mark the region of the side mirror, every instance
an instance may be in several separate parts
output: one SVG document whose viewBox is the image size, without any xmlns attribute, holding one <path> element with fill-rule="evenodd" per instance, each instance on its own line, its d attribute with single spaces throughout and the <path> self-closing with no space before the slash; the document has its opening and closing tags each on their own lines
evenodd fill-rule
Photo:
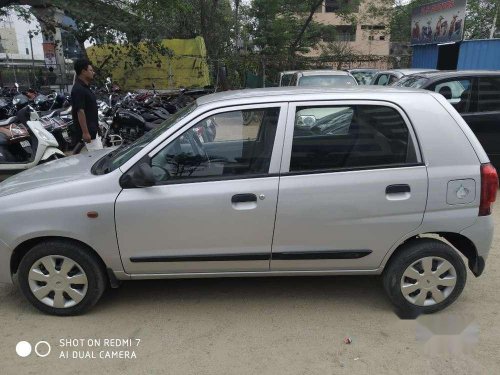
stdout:
<svg viewBox="0 0 500 375">
<path fill-rule="evenodd" d="M 131 170 L 130 179 L 130 185 L 134 187 L 139 187 L 141 188 L 154 186 L 156 183 L 154 176 L 152 167 L 148 163 L 144 162 L 136 166 L 132 172 Z"/>
</svg>

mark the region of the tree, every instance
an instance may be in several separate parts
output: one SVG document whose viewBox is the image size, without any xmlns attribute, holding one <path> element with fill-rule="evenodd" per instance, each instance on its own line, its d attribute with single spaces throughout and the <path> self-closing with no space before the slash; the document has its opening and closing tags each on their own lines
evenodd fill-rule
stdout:
<svg viewBox="0 0 500 375">
<path fill-rule="evenodd" d="M 500 22 L 498 18 L 500 9 L 500 0 L 469 0 L 467 3 L 466 19 L 465 24 L 465 39 L 487 39 L 493 37 Z"/>
<path fill-rule="evenodd" d="M 128 50 L 129 55 L 133 57 L 132 64 L 139 65 L 170 52 L 162 47 L 157 38 L 156 27 L 133 12 L 132 3 L 122 0 L 82 0 L 76 1 L 54 0 L 3 0 L 0 4 L 3 13 L 7 10 L 15 11 L 21 17 L 28 19 L 29 14 L 33 14 L 41 25 L 41 31 L 46 39 L 53 40 L 57 43 L 61 42 L 55 36 L 58 28 L 71 34 L 78 43 L 82 52 L 86 56 L 85 41 L 95 45 L 109 44 L 109 57 L 104 59 L 103 64 L 95 67 L 102 70 L 105 64 L 111 60 L 115 52 L 113 45 L 119 44 Z M 64 16 L 69 16 L 75 24 L 64 23 Z M 139 41 L 145 41 L 147 53 L 144 53 L 144 47 L 139 45 Z M 59 63 L 64 64 L 64 59 Z M 175 4 L 175 0 L 169 3 Z"/>
<path fill-rule="evenodd" d="M 231 50 L 234 42 L 235 30 L 235 16 L 232 9 L 230 0 L 177 0 L 173 2 L 169 0 L 138 0 L 132 8 L 136 14 L 156 27 L 158 36 L 165 38 L 193 38 L 201 35 L 204 39 L 208 56 L 213 59 L 221 57 Z"/>
<path fill-rule="evenodd" d="M 350 62 L 354 60 L 358 54 L 349 42 L 345 41 L 333 41 L 325 44 L 321 46 L 322 54 L 321 52 L 321 57 L 325 58 L 332 59 L 336 62 L 336 69 L 341 70 L 345 64 Z"/>
</svg>

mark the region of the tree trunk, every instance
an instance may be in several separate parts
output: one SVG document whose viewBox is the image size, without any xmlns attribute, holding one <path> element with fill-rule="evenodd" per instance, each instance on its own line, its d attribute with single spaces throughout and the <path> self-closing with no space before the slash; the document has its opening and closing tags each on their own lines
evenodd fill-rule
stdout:
<svg viewBox="0 0 500 375">
<path fill-rule="evenodd" d="M 309 15 L 301 29 L 297 37 L 294 41 L 290 46 L 289 50 L 291 54 L 295 54 L 295 52 L 304 34 L 312 20 L 315 13 L 317 9 L 323 2 L 323 0 L 318 0 L 313 4 Z"/>
</svg>

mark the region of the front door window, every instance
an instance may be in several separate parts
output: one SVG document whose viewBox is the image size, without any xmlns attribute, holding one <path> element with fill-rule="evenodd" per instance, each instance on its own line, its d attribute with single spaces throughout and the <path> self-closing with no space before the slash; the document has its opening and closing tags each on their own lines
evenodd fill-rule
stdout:
<svg viewBox="0 0 500 375">
<path fill-rule="evenodd" d="M 152 158 L 152 167 L 158 184 L 167 183 L 175 181 L 190 181 L 209 178 L 222 178 L 247 177 L 268 174 L 280 109 L 278 108 L 265 108 L 263 109 L 239 110 L 217 114 L 204 119 L 191 127 Z"/>
</svg>

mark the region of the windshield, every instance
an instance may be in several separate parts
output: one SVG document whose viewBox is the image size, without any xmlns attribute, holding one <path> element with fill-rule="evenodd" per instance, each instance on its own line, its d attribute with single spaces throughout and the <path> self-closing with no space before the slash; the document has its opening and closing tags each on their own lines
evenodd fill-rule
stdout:
<svg viewBox="0 0 500 375">
<path fill-rule="evenodd" d="M 151 142 L 170 128 L 195 110 L 197 108 L 195 101 L 189 105 L 183 108 L 167 119 L 158 127 L 146 133 L 134 142 L 128 145 L 121 146 L 101 159 L 93 166 L 93 174 L 106 174 L 120 167 L 129 160 Z"/>
<path fill-rule="evenodd" d="M 335 87 L 352 87 L 357 85 L 357 84 L 354 78 L 350 76 L 330 75 L 320 75 L 316 76 L 302 76 L 299 81 L 298 86 L 312 86 Z"/>
</svg>

